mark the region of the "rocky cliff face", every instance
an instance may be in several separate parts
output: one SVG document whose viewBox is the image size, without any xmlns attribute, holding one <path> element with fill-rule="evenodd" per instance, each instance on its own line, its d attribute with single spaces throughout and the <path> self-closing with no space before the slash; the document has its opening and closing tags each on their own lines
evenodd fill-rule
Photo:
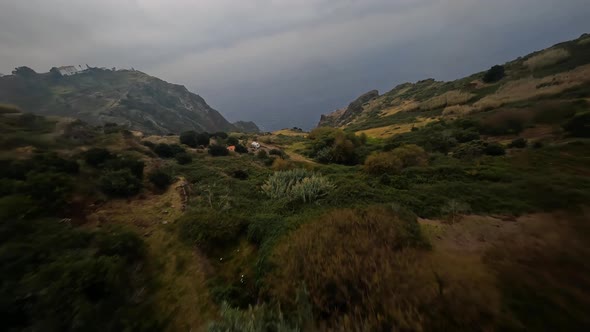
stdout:
<svg viewBox="0 0 590 332">
<path fill-rule="evenodd" d="M 184 86 L 172 84 L 138 71 L 90 69 L 73 76 L 60 76 L 55 73 L 7 76 L 0 78 L 0 103 L 14 104 L 26 111 L 46 115 L 54 115 L 78 118 L 88 123 L 97 125 L 110 122 L 125 125 L 132 129 L 154 134 L 177 133 L 190 130 L 213 132 L 218 131 L 234 131 L 239 129 L 208 105 L 203 98 L 187 90 Z"/>
<path fill-rule="evenodd" d="M 232 124 L 234 125 L 238 131 L 246 133 L 256 133 L 260 132 L 260 129 L 254 122 L 250 121 L 238 121 Z"/>
<path fill-rule="evenodd" d="M 352 102 L 351 102 L 347 108 L 341 109 L 327 115 L 322 115 L 318 126 L 328 126 L 337 127 L 345 125 L 349 121 L 355 117 L 363 111 L 363 105 L 374 99 L 379 97 L 379 94 L 377 90 L 372 90 L 360 96 Z"/>
</svg>

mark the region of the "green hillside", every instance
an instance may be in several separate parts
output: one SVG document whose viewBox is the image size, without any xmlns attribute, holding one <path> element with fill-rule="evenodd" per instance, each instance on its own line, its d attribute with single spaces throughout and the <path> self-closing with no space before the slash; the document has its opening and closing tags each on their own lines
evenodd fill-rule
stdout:
<svg viewBox="0 0 590 332">
<path fill-rule="evenodd" d="M 92 68 L 71 76 L 62 76 L 56 71 L 39 75 L 26 67 L 22 67 L 13 75 L 0 77 L 0 103 L 16 105 L 26 111 L 44 115 L 53 115 L 80 119 L 94 125 L 113 123 L 124 125 L 131 129 L 156 134 L 178 133 L 187 130 L 212 132 L 221 131 L 239 131 L 237 127 L 228 122 L 223 116 L 209 106 L 203 98 L 190 92 L 183 86 L 169 83 L 135 70 L 111 70 Z M 249 131 L 258 131 L 258 128 L 250 122 Z"/>
</svg>

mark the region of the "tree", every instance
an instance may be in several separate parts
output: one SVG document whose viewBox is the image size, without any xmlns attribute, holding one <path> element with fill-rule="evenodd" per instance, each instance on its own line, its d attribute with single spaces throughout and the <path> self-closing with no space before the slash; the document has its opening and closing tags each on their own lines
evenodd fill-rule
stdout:
<svg viewBox="0 0 590 332">
<path fill-rule="evenodd" d="M 176 155 L 175 158 L 177 160 L 178 164 L 183 165 L 188 164 L 192 162 L 192 156 L 189 154 L 185 152 L 184 152 Z"/>
<path fill-rule="evenodd" d="M 208 152 L 211 156 L 227 156 L 229 153 L 228 149 L 224 146 L 215 144 L 210 146 Z"/>
<path fill-rule="evenodd" d="M 505 77 L 505 71 L 504 67 L 499 65 L 496 65 L 492 67 L 486 73 L 483 78 L 484 83 L 493 83 L 498 81 Z"/>
<path fill-rule="evenodd" d="M 187 131 L 180 134 L 180 143 L 184 144 L 193 148 L 195 148 L 199 145 L 197 137 L 199 135 L 194 131 Z"/>
<path fill-rule="evenodd" d="M 197 143 L 198 146 L 202 146 L 206 147 L 209 146 L 210 139 L 210 135 L 208 133 L 204 132 L 203 133 L 199 133 L 196 137 Z"/>
<path fill-rule="evenodd" d="M 163 143 L 159 143 L 154 147 L 154 151 L 159 157 L 164 158 L 170 158 L 174 157 L 174 151 L 170 145 Z"/>
<path fill-rule="evenodd" d="M 153 171 L 148 175 L 148 178 L 152 184 L 153 184 L 159 189 L 165 190 L 172 182 L 173 178 L 170 174 L 160 169 L 157 169 Z"/>
<path fill-rule="evenodd" d="M 30 68 L 25 66 L 15 68 L 12 72 L 13 75 L 15 75 L 23 77 L 33 77 L 37 75 L 37 74 L 34 70 Z"/>
<path fill-rule="evenodd" d="M 108 150 L 103 148 L 92 148 L 84 153 L 83 156 L 84 159 L 87 164 L 94 167 L 99 167 L 109 160 L 115 157 Z"/>
<path fill-rule="evenodd" d="M 239 142 L 238 138 L 237 138 L 233 136 L 227 138 L 227 143 L 228 145 L 232 145 L 235 146 L 239 144 Z"/>
<path fill-rule="evenodd" d="M 124 197 L 138 194 L 142 187 L 141 180 L 132 174 L 130 170 L 126 169 L 122 169 L 114 171 L 110 170 L 104 173 L 99 179 L 99 186 L 102 191 L 108 195 Z"/>
</svg>

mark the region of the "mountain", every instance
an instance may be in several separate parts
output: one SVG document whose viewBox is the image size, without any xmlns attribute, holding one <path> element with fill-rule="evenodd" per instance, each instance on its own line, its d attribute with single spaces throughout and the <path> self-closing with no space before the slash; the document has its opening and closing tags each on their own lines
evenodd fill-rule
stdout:
<svg viewBox="0 0 590 332">
<path fill-rule="evenodd" d="M 376 137 L 390 137 L 441 119 L 452 119 L 465 116 L 478 117 L 501 110 L 546 106 L 550 101 L 557 102 L 588 96 L 590 92 L 590 34 L 584 34 L 578 39 L 558 44 L 544 50 L 533 53 L 489 70 L 450 82 L 444 82 L 428 79 L 413 83 L 404 83 L 381 95 L 374 90 L 359 97 L 347 107 L 322 116 L 318 126 L 336 127 Z"/>
<path fill-rule="evenodd" d="M 261 132 L 259 128 L 254 122 L 250 121 L 238 121 L 232 124 L 236 127 L 237 131 L 247 133 L 256 133 Z"/>
<path fill-rule="evenodd" d="M 94 125 L 113 123 L 125 125 L 132 129 L 152 134 L 177 133 L 190 130 L 213 132 L 220 131 L 237 131 L 241 124 L 234 125 L 229 122 L 217 111 L 209 106 L 203 98 L 187 90 L 184 86 L 169 83 L 136 70 L 113 70 L 93 68 L 78 72 L 72 75 L 62 76 L 59 69 L 55 68 L 48 73 L 38 74 L 26 67 L 19 67 L 9 76 L 0 77 L 0 103 L 14 104 L 26 111 L 43 115 L 53 115 L 77 118 Z M 246 126 L 249 131 L 259 131 L 255 124 L 250 123 Z"/>
</svg>

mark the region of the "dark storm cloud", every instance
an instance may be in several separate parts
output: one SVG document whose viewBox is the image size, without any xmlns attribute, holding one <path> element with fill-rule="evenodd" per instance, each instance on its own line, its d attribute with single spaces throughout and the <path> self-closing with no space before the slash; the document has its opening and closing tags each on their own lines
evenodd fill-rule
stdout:
<svg viewBox="0 0 590 332">
<path fill-rule="evenodd" d="M 388 90 L 398 83 L 426 78 L 453 79 L 590 31 L 590 9 L 586 0 L 388 0 L 258 0 L 246 1 L 224 0 L 104 0 L 100 1 L 62 0 L 0 0 L 0 72 L 8 73 L 15 66 L 28 65 L 39 71 L 47 71 L 51 66 L 67 64 L 88 64 L 102 66 L 133 67 L 172 82 L 183 84 L 203 97 L 231 120 L 251 119 L 269 129 L 290 126 L 310 127 L 318 121 L 319 115 L 345 105 L 356 96 L 370 89 Z"/>
</svg>

